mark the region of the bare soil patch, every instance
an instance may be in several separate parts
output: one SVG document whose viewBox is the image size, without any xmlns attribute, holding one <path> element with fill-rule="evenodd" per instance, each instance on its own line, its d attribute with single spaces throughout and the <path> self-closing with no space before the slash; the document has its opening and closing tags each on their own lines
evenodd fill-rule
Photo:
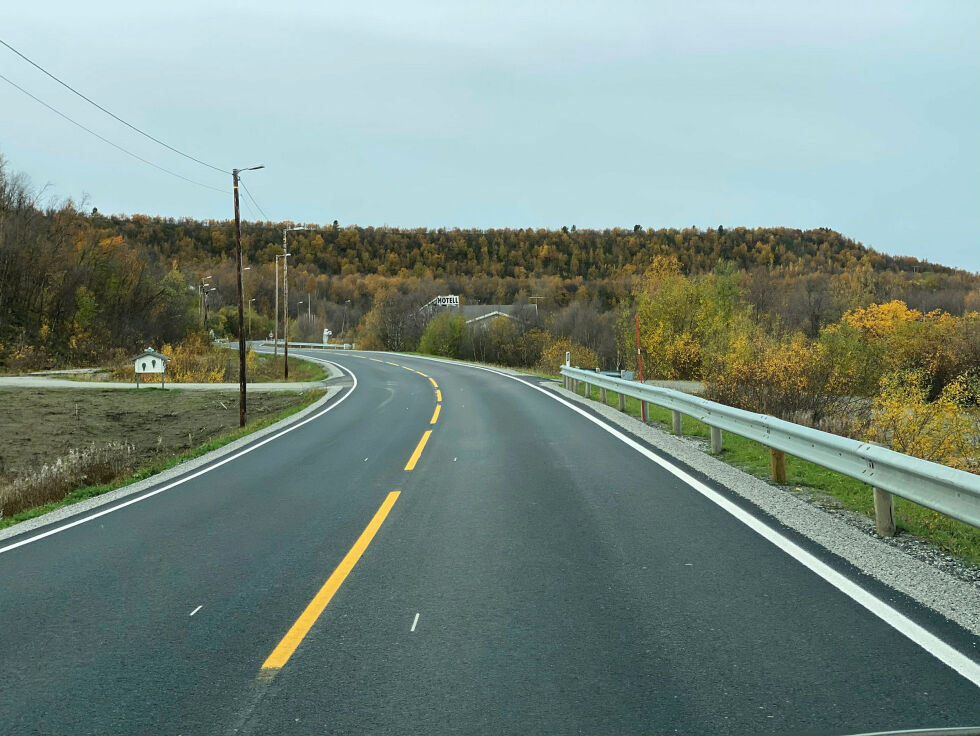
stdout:
<svg viewBox="0 0 980 736">
<path fill-rule="evenodd" d="M 16 389 L 0 391 L 0 483 L 66 457 L 70 451 L 124 442 L 132 447 L 127 464 L 134 468 L 195 448 L 220 435 L 239 428 L 238 395 L 174 390 L 128 390 Z M 305 401 L 303 394 L 290 392 L 251 393 L 248 397 L 249 421 L 272 415 Z"/>
</svg>

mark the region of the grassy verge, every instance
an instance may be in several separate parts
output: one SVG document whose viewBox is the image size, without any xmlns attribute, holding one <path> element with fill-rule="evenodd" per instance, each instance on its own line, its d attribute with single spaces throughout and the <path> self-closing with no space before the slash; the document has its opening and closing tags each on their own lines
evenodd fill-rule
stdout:
<svg viewBox="0 0 980 736">
<path fill-rule="evenodd" d="M 105 484 L 80 487 L 70 492 L 62 500 L 25 510 L 4 518 L 0 518 L 0 529 L 8 527 L 20 522 L 39 516 L 61 507 L 103 494 L 150 477 L 171 468 L 180 463 L 200 456 L 277 422 L 302 410 L 322 397 L 326 391 L 320 390 L 313 390 L 302 393 L 300 402 L 275 414 L 248 422 L 245 427 L 221 434 L 194 448 L 172 456 L 157 459 L 147 464 L 130 474 Z"/>
<path fill-rule="evenodd" d="M 256 354 L 257 360 L 254 370 L 247 371 L 247 379 L 251 382 L 283 382 L 283 357 L 264 354 Z M 324 380 L 329 377 L 324 368 L 321 364 L 294 357 L 289 357 L 289 375 L 288 382 L 314 382 Z M 238 369 L 239 365 L 237 354 L 227 362 L 226 381 L 231 382 L 238 382 Z"/>
<path fill-rule="evenodd" d="M 928 540 L 941 549 L 957 557 L 971 567 L 980 567 L 980 529 L 950 518 L 924 507 L 896 496 L 895 501 L 896 524 L 899 530 Z M 874 518 L 872 489 L 866 484 L 796 457 L 786 455 L 787 488 L 794 492 L 813 489 L 825 497 L 820 500 Z M 723 452 L 719 457 L 730 464 L 771 483 L 769 448 L 757 442 L 726 432 L 723 437 Z M 671 410 L 648 404 L 648 421 L 670 432 L 672 425 Z M 685 415 L 682 420 L 682 434 L 710 439 L 710 427 L 697 420 Z M 627 395 L 625 399 L 625 412 L 636 417 L 640 417 L 640 401 Z M 618 393 L 607 389 L 606 404 L 618 408 Z M 590 398 L 598 402 L 601 397 L 600 389 L 592 385 Z M 584 384 L 580 381 L 579 394 L 584 396 Z"/>
</svg>

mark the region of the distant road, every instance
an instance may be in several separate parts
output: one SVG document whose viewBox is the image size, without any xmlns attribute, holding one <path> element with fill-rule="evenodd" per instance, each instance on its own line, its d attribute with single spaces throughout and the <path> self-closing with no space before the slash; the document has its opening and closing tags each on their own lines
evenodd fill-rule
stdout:
<svg viewBox="0 0 980 736">
<path fill-rule="evenodd" d="M 630 445 L 527 382 L 476 368 L 413 357 L 344 351 L 323 356 L 348 370 L 347 384 L 314 419 L 158 494 L 59 532 L 44 528 L 0 542 L 1 734 L 845 734 L 897 728 L 980 725 L 980 688 Z M 975 661 L 980 643 L 961 629 L 866 578 L 810 542 L 793 540 L 955 649 Z"/>
<path fill-rule="evenodd" d="M 134 389 L 161 388 L 159 379 L 141 382 L 139 387 L 133 382 L 119 382 L 74 380 L 36 376 L 17 376 L 13 377 L 0 377 L 0 388 L 49 388 L 72 389 Z M 325 381 L 316 382 L 300 382 L 248 383 L 248 390 L 264 392 L 273 391 L 302 391 L 324 387 Z M 223 391 L 239 391 L 239 383 L 176 383 L 166 382 L 165 389 Z"/>
</svg>

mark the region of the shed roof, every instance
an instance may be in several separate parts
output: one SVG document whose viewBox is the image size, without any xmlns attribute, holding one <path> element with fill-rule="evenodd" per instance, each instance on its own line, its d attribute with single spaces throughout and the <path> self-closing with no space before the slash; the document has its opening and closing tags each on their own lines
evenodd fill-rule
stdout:
<svg viewBox="0 0 980 736">
<path fill-rule="evenodd" d="M 141 353 L 131 358 L 129 362 L 135 362 L 140 359 L 146 357 L 153 357 L 158 358 L 165 362 L 169 362 L 171 358 L 155 351 L 153 348 L 147 348 Z"/>
</svg>

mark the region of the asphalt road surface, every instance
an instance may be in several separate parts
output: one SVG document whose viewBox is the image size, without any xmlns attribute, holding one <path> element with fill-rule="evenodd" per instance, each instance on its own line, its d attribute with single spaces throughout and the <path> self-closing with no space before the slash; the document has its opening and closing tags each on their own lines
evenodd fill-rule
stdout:
<svg viewBox="0 0 980 736">
<path fill-rule="evenodd" d="M 632 445 L 534 386 L 493 372 L 406 356 L 343 352 L 325 356 L 351 371 L 350 385 L 317 418 L 164 492 L 44 537 L 41 529 L 0 542 L 0 734 L 846 734 L 894 728 L 980 724 L 980 685 L 901 632 Z M 857 573 L 829 554 L 769 522 L 722 487 L 712 490 L 847 578 L 971 662 L 979 648 L 974 636 Z"/>
</svg>

